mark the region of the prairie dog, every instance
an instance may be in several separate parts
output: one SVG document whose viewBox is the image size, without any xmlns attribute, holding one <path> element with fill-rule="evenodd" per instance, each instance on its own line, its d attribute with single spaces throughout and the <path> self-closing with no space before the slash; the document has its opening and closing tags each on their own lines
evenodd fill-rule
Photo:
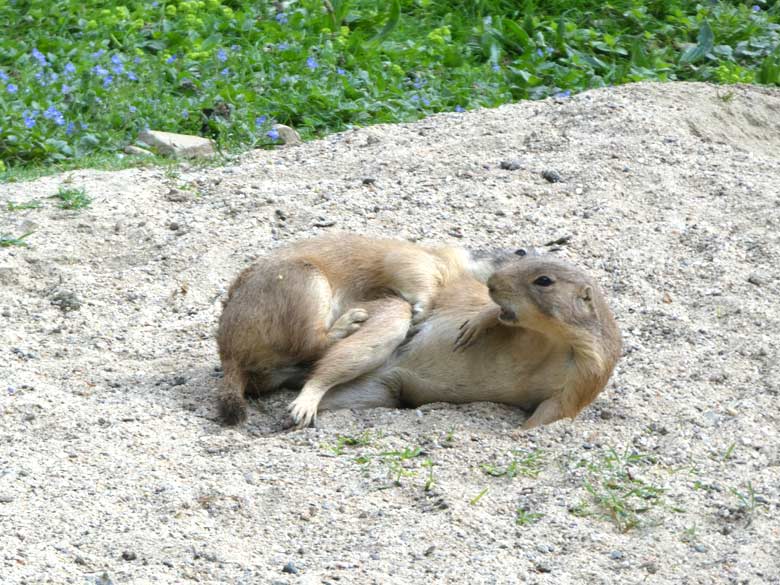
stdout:
<svg viewBox="0 0 780 585">
<path fill-rule="evenodd" d="M 382 368 L 327 393 L 320 407 L 324 409 L 406 405 L 414 407 L 431 402 L 454 402 L 490 401 L 516 405 L 533 412 L 522 428 L 528 429 L 567 417 L 573 418 L 596 397 L 606 384 L 621 353 L 621 337 L 612 314 L 595 282 L 581 270 L 558 259 L 542 256 L 529 258 L 504 266 L 488 279 L 487 286 L 466 276 L 445 286 L 439 294 L 436 308 L 413 339 L 398 349 Z"/>
<path fill-rule="evenodd" d="M 385 303 L 388 312 L 377 319 L 368 332 L 381 336 L 368 341 L 378 353 L 368 356 L 361 362 L 366 372 L 378 367 L 405 337 L 411 321 L 418 322 L 427 316 L 441 287 L 466 273 L 484 281 L 508 258 L 524 254 L 526 250 L 479 257 L 457 247 L 426 248 L 401 240 L 371 238 L 352 234 L 331 234 L 299 242 L 273 252 L 242 272 L 231 285 L 219 323 L 217 339 L 224 375 L 219 394 L 220 417 L 227 424 L 236 424 L 246 419 L 246 395 L 255 396 L 293 382 L 302 383 L 312 363 L 319 362 L 291 409 L 294 422 L 307 425 L 316 415 L 319 398 L 333 385 L 348 381 L 339 374 L 349 361 L 349 356 L 337 350 L 338 342 L 353 334 L 371 319 L 371 302 L 394 295 L 407 303 Z M 335 353 L 330 361 L 320 361 L 331 349 Z M 381 324 L 389 325 L 382 334 L 376 329 Z M 354 371 L 360 367 L 355 361 L 348 370 Z"/>
</svg>

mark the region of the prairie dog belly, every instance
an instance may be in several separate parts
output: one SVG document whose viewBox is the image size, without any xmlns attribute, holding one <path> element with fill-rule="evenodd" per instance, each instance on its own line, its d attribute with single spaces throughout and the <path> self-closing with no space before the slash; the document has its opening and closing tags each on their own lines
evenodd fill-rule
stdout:
<svg viewBox="0 0 780 585">
<path fill-rule="evenodd" d="M 454 343 L 461 324 L 468 317 L 462 315 L 455 319 L 438 313 L 426 321 L 415 336 L 398 354 L 391 367 L 402 371 L 401 393 L 403 402 L 413 406 L 440 401 L 458 403 L 478 401 L 491 401 L 527 407 L 531 407 L 544 399 L 534 388 L 535 369 L 540 357 L 550 355 L 545 341 L 534 334 L 523 335 L 518 331 L 499 326 L 489 331 L 471 347 L 461 352 L 454 352 Z M 528 359 L 517 359 L 520 354 Z"/>
</svg>

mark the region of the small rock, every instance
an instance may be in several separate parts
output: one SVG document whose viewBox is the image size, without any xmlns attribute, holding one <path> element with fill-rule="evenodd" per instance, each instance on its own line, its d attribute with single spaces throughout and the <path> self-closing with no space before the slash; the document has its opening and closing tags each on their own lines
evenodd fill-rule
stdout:
<svg viewBox="0 0 780 585">
<path fill-rule="evenodd" d="M 654 562 L 647 562 L 642 565 L 642 566 L 648 573 L 653 574 L 657 573 L 658 571 L 658 567 L 656 563 Z"/>
<path fill-rule="evenodd" d="M 278 132 L 278 134 L 282 141 L 285 145 L 296 145 L 301 144 L 302 141 L 297 131 L 290 127 L 282 124 L 277 124 L 272 127 Z"/>
<path fill-rule="evenodd" d="M 188 135 L 152 130 L 148 130 L 140 133 L 138 140 L 157 150 L 160 154 L 186 158 L 201 157 L 207 157 L 216 154 L 215 146 L 212 140 L 197 136 Z"/>
<path fill-rule="evenodd" d="M 436 546 L 435 545 L 431 545 L 424 551 L 423 555 L 426 556 L 426 557 L 431 555 L 436 550 Z"/>
<path fill-rule="evenodd" d="M 11 503 L 15 500 L 14 496 L 6 494 L 0 494 L 0 503 Z"/>
<path fill-rule="evenodd" d="M 299 569 L 291 562 L 289 562 L 283 567 L 282 572 L 292 574 L 299 574 Z"/>
<path fill-rule="evenodd" d="M 137 556 L 135 552 L 131 551 L 123 551 L 121 557 L 123 560 L 128 561 L 133 561 L 137 559 Z"/>
<path fill-rule="evenodd" d="M 74 559 L 74 563 L 80 565 L 85 566 L 87 565 L 87 561 L 82 557 L 80 556 L 76 556 Z"/>
<path fill-rule="evenodd" d="M 329 219 L 325 218 L 320 218 L 319 220 L 314 222 L 313 226 L 316 227 L 323 228 L 330 227 L 336 224 L 336 221 L 334 220 Z"/>
<path fill-rule="evenodd" d="M 286 221 L 288 217 L 285 211 L 281 209 L 276 209 L 275 212 L 276 217 L 281 221 Z"/>
<path fill-rule="evenodd" d="M 518 170 L 522 168 L 520 161 L 516 159 L 510 160 L 504 160 L 500 162 L 500 168 L 504 170 L 515 171 L 513 170 Z"/>
<path fill-rule="evenodd" d="M 165 199 L 172 202 L 183 202 L 187 201 L 191 198 L 190 194 L 186 191 L 179 189 L 175 188 L 171 188 L 167 194 L 165 195 Z"/>
<path fill-rule="evenodd" d="M 187 382 L 187 378 L 183 376 L 175 376 L 171 382 L 171 386 L 178 386 L 183 385 Z"/>
<path fill-rule="evenodd" d="M 51 304 L 60 308 L 61 311 L 65 313 L 78 310 L 81 306 L 81 302 L 74 292 L 66 291 L 61 291 L 56 293 L 52 297 Z"/>
<path fill-rule="evenodd" d="M 756 274 L 752 274 L 747 278 L 748 282 L 756 286 L 763 286 L 767 283 L 764 277 Z"/>
<path fill-rule="evenodd" d="M 125 153 L 134 156 L 155 156 L 152 152 L 146 149 L 136 146 L 132 145 L 128 145 L 123 148 Z"/>
<path fill-rule="evenodd" d="M 367 177 L 362 179 L 362 185 L 367 186 L 372 186 L 376 184 L 376 179 L 371 177 Z"/>
<path fill-rule="evenodd" d="M 456 226 L 448 230 L 447 233 L 449 235 L 456 238 L 461 238 L 463 237 L 463 233 L 461 228 Z"/>
<path fill-rule="evenodd" d="M 703 553 L 707 551 L 707 549 L 705 545 L 701 544 L 698 544 L 693 547 L 695 551 L 699 553 Z"/>
<path fill-rule="evenodd" d="M 544 179 L 551 183 L 556 183 L 564 181 L 559 172 L 552 170 L 545 170 L 540 174 Z"/>
<path fill-rule="evenodd" d="M 168 227 L 171 231 L 175 231 L 179 230 L 180 226 L 177 222 L 170 222 L 168 226 Z"/>
<path fill-rule="evenodd" d="M 537 563 L 536 568 L 537 571 L 541 573 L 550 573 L 552 572 L 552 568 L 548 564 L 544 563 Z"/>
<path fill-rule="evenodd" d="M 615 551 L 610 552 L 609 557 L 613 560 L 620 560 L 624 558 L 624 553 L 620 551 L 615 550 Z"/>
</svg>

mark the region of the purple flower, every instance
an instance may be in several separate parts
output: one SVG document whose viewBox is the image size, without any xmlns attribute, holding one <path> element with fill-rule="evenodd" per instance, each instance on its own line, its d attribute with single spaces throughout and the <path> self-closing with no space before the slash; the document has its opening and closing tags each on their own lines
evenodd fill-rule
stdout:
<svg viewBox="0 0 780 585">
<path fill-rule="evenodd" d="M 281 12 L 280 12 L 276 14 L 275 19 L 279 24 L 287 24 L 288 22 L 288 18 L 286 14 Z"/>
<path fill-rule="evenodd" d="M 229 75 L 230 71 L 229 68 L 224 68 L 224 69 L 220 71 L 220 73 L 222 76 L 226 76 Z"/>
<path fill-rule="evenodd" d="M 273 140 L 277 140 L 279 137 L 279 133 L 276 129 L 272 129 L 267 132 L 267 136 Z"/>
<path fill-rule="evenodd" d="M 497 64 L 493 64 L 492 66 L 492 70 L 495 72 L 499 72 L 500 70 L 500 66 Z"/>
<path fill-rule="evenodd" d="M 755 12 L 760 12 L 761 10 L 760 6 L 756 5 L 753 5 L 752 7 L 752 11 Z"/>
<path fill-rule="evenodd" d="M 33 48 L 32 53 L 31 53 L 33 57 L 34 58 L 38 61 L 41 66 L 46 66 L 47 62 L 46 58 L 37 48 Z"/>
<path fill-rule="evenodd" d="M 61 126 L 65 124 L 65 121 L 63 115 L 56 107 L 52 105 L 43 113 L 45 118 L 53 121 L 57 125 Z"/>
<path fill-rule="evenodd" d="M 171 64 L 177 60 L 177 56 L 174 54 L 167 58 L 166 61 L 167 64 Z"/>
<path fill-rule="evenodd" d="M 13 94 L 17 93 L 18 89 L 18 88 L 15 84 L 11 83 L 9 83 L 6 88 L 6 89 L 8 93 Z"/>
<path fill-rule="evenodd" d="M 140 64 L 142 60 L 140 56 L 136 56 L 133 61 L 136 64 Z"/>
<path fill-rule="evenodd" d="M 286 50 L 289 48 L 289 44 L 285 42 L 282 42 L 277 45 L 277 49 L 281 51 Z"/>
<path fill-rule="evenodd" d="M 99 65 L 95 65 L 92 69 L 92 72 L 102 77 L 108 76 L 109 72 L 109 71 L 103 67 Z"/>
<path fill-rule="evenodd" d="M 561 99 L 565 99 L 571 96 L 571 91 L 569 90 L 565 90 L 554 94 L 555 99 L 556 98 Z"/>
<path fill-rule="evenodd" d="M 84 130 L 88 129 L 88 124 L 84 122 L 80 122 L 80 127 L 83 131 Z"/>
<path fill-rule="evenodd" d="M 105 53 L 104 49 L 99 49 L 99 50 L 91 54 L 91 56 L 93 59 L 97 59 L 99 58 Z"/>
<path fill-rule="evenodd" d="M 416 102 L 417 102 L 421 99 L 420 98 L 417 94 L 411 96 L 411 101 Z"/>
<path fill-rule="evenodd" d="M 6 74 L 2 71 L 0 71 L 0 81 L 8 81 L 9 79 L 8 75 Z"/>
<path fill-rule="evenodd" d="M 102 84 L 104 88 L 108 88 L 111 84 L 113 80 L 114 79 L 112 75 L 107 75 L 103 80 L 103 84 Z"/>
<path fill-rule="evenodd" d="M 537 48 L 536 52 L 537 56 L 542 57 L 544 56 L 544 52 L 541 48 Z"/>
<path fill-rule="evenodd" d="M 307 68 L 308 67 L 311 71 L 316 70 L 319 66 L 315 58 L 311 56 L 309 56 L 306 61 Z"/>
<path fill-rule="evenodd" d="M 66 94 L 70 92 L 71 91 L 71 87 L 66 84 L 63 84 L 61 88 L 61 92 L 64 94 Z"/>
<path fill-rule="evenodd" d="M 425 84 L 425 80 L 423 79 L 414 79 L 416 80 L 412 84 L 414 88 L 418 89 L 422 88 Z"/>
<path fill-rule="evenodd" d="M 430 105 L 430 101 L 428 98 L 424 97 L 423 96 L 422 101 L 425 106 L 429 106 Z"/>
<path fill-rule="evenodd" d="M 151 5 L 154 9 L 155 8 L 159 6 L 159 2 L 155 0 Z"/>
<path fill-rule="evenodd" d="M 42 70 L 35 73 L 35 78 L 39 81 L 42 86 L 46 86 L 49 84 L 48 83 L 44 75 L 44 70 L 43 72 Z"/>
<path fill-rule="evenodd" d="M 240 46 L 236 44 L 232 45 L 231 45 L 230 49 L 233 51 L 236 51 L 240 49 Z"/>
<path fill-rule="evenodd" d="M 455 112 L 460 113 L 464 112 L 466 110 L 460 105 L 456 105 L 454 109 Z"/>
<path fill-rule="evenodd" d="M 259 127 L 263 125 L 267 120 L 267 116 L 263 115 L 256 117 L 255 122 L 256 127 Z"/>
<path fill-rule="evenodd" d="M 182 117 L 186 120 L 189 116 L 189 112 L 187 109 L 183 109 L 181 113 Z"/>
<path fill-rule="evenodd" d="M 138 79 L 136 75 L 132 72 L 131 71 L 127 71 L 126 74 L 127 78 L 132 81 L 137 81 Z"/>
<path fill-rule="evenodd" d="M 118 55 L 113 55 L 111 58 L 112 66 L 112 70 L 117 74 L 121 74 L 124 69 L 123 63 L 121 59 Z"/>
<path fill-rule="evenodd" d="M 36 123 L 36 118 L 38 114 L 37 109 L 31 112 L 26 110 L 23 114 L 24 125 L 28 128 L 33 128 Z"/>
<path fill-rule="evenodd" d="M 135 113 L 137 110 L 137 108 L 135 106 L 131 105 L 129 106 L 129 110 L 131 113 Z"/>
<path fill-rule="evenodd" d="M 76 68 L 73 63 L 69 62 L 65 65 L 64 70 L 66 74 L 71 75 L 76 72 Z"/>
<path fill-rule="evenodd" d="M 339 75 L 346 75 L 346 71 L 342 68 L 338 67 L 335 72 Z"/>
<path fill-rule="evenodd" d="M 224 49 L 220 48 L 218 52 L 217 53 L 217 58 L 220 62 L 224 62 L 228 59 L 228 55 Z"/>
<path fill-rule="evenodd" d="M 67 136 L 68 135 L 72 135 L 74 133 L 75 129 L 75 125 L 73 122 L 69 122 L 67 126 L 65 131 Z"/>
</svg>

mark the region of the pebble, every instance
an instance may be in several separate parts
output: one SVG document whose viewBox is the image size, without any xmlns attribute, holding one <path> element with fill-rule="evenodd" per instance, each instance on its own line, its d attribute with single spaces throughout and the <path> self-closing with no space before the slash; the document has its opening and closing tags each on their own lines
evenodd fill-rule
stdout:
<svg viewBox="0 0 780 585">
<path fill-rule="evenodd" d="M 289 562 L 283 567 L 282 572 L 292 574 L 299 574 L 299 569 L 291 562 Z"/>
<path fill-rule="evenodd" d="M 703 553 L 707 551 L 707 547 L 705 545 L 701 544 L 698 544 L 693 547 L 695 551 L 699 553 Z"/>
<path fill-rule="evenodd" d="M 766 284 L 766 280 L 763 276 L 755 274 L 751 274 L 748 278 L 748 282 L 756 286 L 763 286 Z"/>
<path fill-rule="evenodd" d="M 541 573 L 550 573 L 553 571 L 552 570 L 551 566 L 545 563 L 537 563 L 536 566 L 536 570 Z"/>
<path fill-rule="evenodd" d="M 14 496 L 6 494 L 0 494 L 0 503 L 11 503 L 15 500 Z"/>
<path fill-rule="evenodd" d="M 137 556 L 135 552 L 131 551 L 123 551 L 121 557 L 123 560 L 128 561 L 133 561 L 137 559 Z"/>
<path fill-rule="evenodd" d="M 68 291 L 61 291 L 56 293 L 52 297 L 51 304 L 60 308 L 63 313 L 75 311 L 81 308 L 82 303 L 75 293 Z"/>
<path fill-rule="evenodd" d="M 500 168 L 504 170 L 508 170 L 512 171 L 521 169 L 522 167 L 520 161 L 516 159 L 510 160 L 504 160 L 500 162 Z"/>
<path fill-rule="evenodd" d="M 544 179 L 551 183 L 555 183 L 562 182 L 563 179 L 559 172 L 553 170 L 544 170 L 541 174 Z"/>
<path fill-rule="evenodd" d="M 180 226 L 180 224 L 176 222 L 170 222 L 168 226 L 168 227 L 171 231 L 175 231 L 179 230 Z"/>
<path fill-rule="evenodd" d="M 609 555 L 612 560 L 620 560 L 624 558 L 624 553 L 616 550 L 617 551 L 611 551 Z"/>
</svg>

